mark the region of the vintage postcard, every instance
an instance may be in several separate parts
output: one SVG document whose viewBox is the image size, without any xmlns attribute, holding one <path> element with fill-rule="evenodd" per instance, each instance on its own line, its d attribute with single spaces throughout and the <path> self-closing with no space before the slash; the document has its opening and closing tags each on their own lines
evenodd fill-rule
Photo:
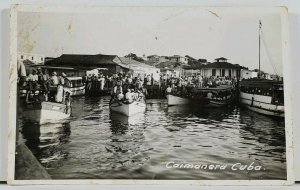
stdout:
<svg viewBox="0 0 300 190">
<path fill-rule="evenodd" d="M 103 7 L 15 5 L 11 9 L 11 43 L 9 119 L 9 160 L 8 183 L 13 184 L 180 184 L 205 185 L 288 185 L 293 183 L 293 148 L 290 106 L 288 12 L 284 7 Z"/>
</svg>

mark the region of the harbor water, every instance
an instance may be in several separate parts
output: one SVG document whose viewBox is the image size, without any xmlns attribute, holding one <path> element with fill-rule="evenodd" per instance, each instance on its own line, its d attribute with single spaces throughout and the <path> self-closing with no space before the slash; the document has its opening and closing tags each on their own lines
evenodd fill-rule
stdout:
<svg viewBox="0 0 300 190">
<path fill-rule="evenodd" d="M 284 119 L 274 118 L 258 114 L 235 105 L 214 109 L 201 109 L 178 106 L 168 107 L 165 99 L 154 99 L 148 100 L 146 113 L 128 117 L 110 112 L 109 107 L 110 96 L 106 97 L 73 97 L 72 102 L 72 117 L 59 123 L 50 123 L 41 125 L 21 120 L 20 134 L 28 147 L 45 168 L 53 179 L 192 179 L 196 180 L 249 179 L 286 179 L 285 140 Z M 211 168 L 199 168 L 201 164 L 213 167 Z M 183 168 L 187 164 L 193 165 L 193 168 Z"/>
</svg>

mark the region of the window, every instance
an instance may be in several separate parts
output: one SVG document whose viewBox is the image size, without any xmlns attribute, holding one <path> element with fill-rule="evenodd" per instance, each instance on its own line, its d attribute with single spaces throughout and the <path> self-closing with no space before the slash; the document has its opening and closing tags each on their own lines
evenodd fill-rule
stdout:
<svg viewBox="0 0 300 190">
<path fill-rule="evenodd" d="M 229 70 L 229 77 L 231 77 L 231 70 Z"/>
<path fill-rule="evenodd" d="M 22 54 L 21 57 L 22 61 L 24 57 Z"/>
<path fill-rule="evenodd" d="M 225 75 L 225 69 L 222 69 L 222 77 L 226 76 Z"/>
<path fill-rule="evenodd" d="M 43 58 L 41 58 L 41 61 L 43 61 Z"/>
<path fill-rule="evenodd" d="M 212 69 L 212 76 L 216 76 L 216 69 Z"/>
<path fill-rule="evenodd" d="M 34 59 L 32 55 L 31 60 L 33 60 Z"/>
</svg>

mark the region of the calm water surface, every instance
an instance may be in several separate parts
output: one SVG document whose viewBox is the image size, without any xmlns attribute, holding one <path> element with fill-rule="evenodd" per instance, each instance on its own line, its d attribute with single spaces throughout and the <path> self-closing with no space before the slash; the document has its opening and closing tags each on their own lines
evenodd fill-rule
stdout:
<svg viewBox="0 0 300 190">
<path fill-rule="evenodd" d="M 284 120 L 264 116 L 236 106 L 214 109 L 196 110 L 185 108 L 181 106 L 167 107 L 166 100 L 149 100 L 146 113 L 130 117 L 126 117 L 118 114 L 110 113 L 109 106 L 109 97 L 94 98 L 74 97 L 72 104 L 72 118 L 61 123 L 40 125 L 26 122 L 22 123 L 22 135 L 28 146 L 54 179 L 104 179 L 122 178 L 131 179 L 264 179 L 286 179 Z M 188 168 L 167 168 L 166 163 L 173 163 L 185 163 L 197 165 L 227 165 L 224 170 L 217 169 L 213 170 Z M 251 170 L 232 170 L 232 164 L 239 163 L 249 166 L 253 161 L 255 166 L 261 166 L 261 170 L 257 171 Z"/>
</svg>

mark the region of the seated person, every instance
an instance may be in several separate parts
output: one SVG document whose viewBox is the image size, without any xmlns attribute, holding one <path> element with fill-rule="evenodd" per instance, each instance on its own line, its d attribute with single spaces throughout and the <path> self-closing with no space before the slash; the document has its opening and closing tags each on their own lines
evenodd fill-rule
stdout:
<svg viewBox="0 0 300 190">
<path fill-rule="evenodd" d="M 166 93 L 169 94 L 172 92 L 172 89 L 170 85 L 169 85 L 167 89 L 166 88 Z"/>
<path fill-rule="evenodd" d="M 129 101 L 130 103 L 132 100 L 132 96 L 131 89 L 128 88 L 126 94 L 125 95 L 125 99 Z"/>
</svg>

